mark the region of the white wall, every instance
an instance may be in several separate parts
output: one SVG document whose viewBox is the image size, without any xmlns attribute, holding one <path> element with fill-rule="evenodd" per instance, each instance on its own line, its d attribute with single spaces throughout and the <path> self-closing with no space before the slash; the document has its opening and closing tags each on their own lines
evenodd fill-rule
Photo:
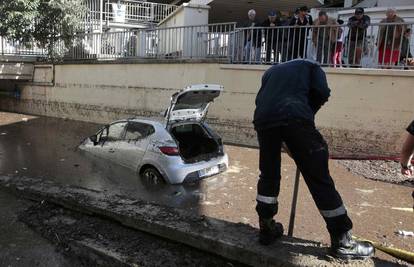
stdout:
<svg viewBox="0 0 414 267">
<path fill-rule="evenodd" d="M 210 7 L 206 5 L 201 5 L 186 3 L 182 4 L 177 10 L 158 24 L 158 28 L 170 27 L 189 26 L 200 25 L 204 25 L 208 24 L 208 20 L 209 12 Z"/>
<path fill-rule="evenodd" d="M 177 64 L 170 63 L 166 64 L 89 64 L 55 65 L 55 71 L 47 66 L 35 69 L 36 83 L 21 86 L 21 99 L 0 98 L 0 105 L 2 110 L 49 116 L 61 117 L 105 123 L 118 119 L 136 116 L 158 116 L 167 108 L 172 94 L 191 84 L 206 83 L 220 84 L 224 86 L 224 92 L 211 107 L 209 114 L 209 122 L 223 137 L 225 141 L 245 145 L 257 145 L 256 134 L 252 126 L 252 118 L 255 106 L 255 99 L 263 73 L 270 66 L 203 64 L 199 63 Z M 394 155 L 398 152 L 405 133 L 404 129 L 414 116 L 413 100 L 414 96 L 414 71 L 362 69 L 326 69 L 327 75 L 332 94 L 329 103 L 322 108 L 317 117 L 317 125 L 329 143 L 331 152 L 345 154 L 363 154 Z M 50 81 L 54 74 L 54 83 Z"/>
<path fill-rule="evenodd" d="M 159 52 L 169 55 L 177 55 L 185 57 L 195 56 L 197 57 L 201 57 L 205 56 L 207 49 L 207 39 L 208 27 L 204 27 L 200 25 L 208 25 L 209 6 L 185 3 L 181 6 L 167 18 L 160 22 L 158 27 L 161 31 L 158 37 L 159 43 Z M 163 30 L 162 29 L 172 27 L 179 27 L 181 28 Z M 201 27 L 186 27 L 189 26 L 199 26 Z"/>
<path fill-rule="evenodd" d="M 385 18 L 385 14 L 387 9 L 387 7 L 375 7 L 373 8 L 365 8 L 365 14 L 369 16 L 370 16 L 372 24 L 373 23 L 378 23 L 383 19 Z M 397 11 L 397 15 L 403 18 L 406 22 L 410 22 L 414 23 L 414 1 L 412 1 L 412 5 L 410 6 L 395 6 L 395 7 Z M 354 15 L 354 9 L 350 9 L 348 10 L 343 10 L 338 12 L 338 16 L 345 21 L 346 21 L 351 17 Z"/>
<path fill-rule="evenodd" d="M 400 6 L 413 5 L 414 3 L 414 1 L 412 0 L 378 0 L 378 7 L 393 7 Z"/>
</svg>

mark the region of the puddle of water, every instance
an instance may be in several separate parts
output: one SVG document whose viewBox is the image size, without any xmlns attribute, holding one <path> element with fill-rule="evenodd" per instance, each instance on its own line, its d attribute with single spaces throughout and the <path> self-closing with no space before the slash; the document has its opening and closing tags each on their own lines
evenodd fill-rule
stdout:
<svg viewBox="0 0 414 267">
<path fill-rule="evenodd" d="M 55 181 L 59 183 L 73 185 L 95 190 L 108 192 L 146 200 L 176 207 L 196 207 L 203 201 L 207 201 L 207 197 L 201 191 L 197 194 L 192 193 L 208 187 L 211 191 L 227 182 L 227 178 L 215 176 L 191 185 L 168 185 L 154 186 L 145 184 L 135 172 L 123 167 L 82 152 L 76 148 L 84 138 L 96 132 L 100 125 L 89 123 L 51 118 L 39 117 L 13 124 L 0 126 L 0 133 L 8 133 L 0 138 L 0 150 L 8 157 L 0 157 L 0 175 L 21 176 L 46 179 Z"/>
</svg>

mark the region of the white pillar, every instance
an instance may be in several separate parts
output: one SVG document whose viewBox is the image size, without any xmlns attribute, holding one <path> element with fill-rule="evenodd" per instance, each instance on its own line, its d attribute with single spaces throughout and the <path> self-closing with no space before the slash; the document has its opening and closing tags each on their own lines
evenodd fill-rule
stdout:
<svg viewBox="0 0 414 267">
<path fill-rule="evenodd" d="M 104 32 L 103 31 L 103 10 L 104 6 L 103 1 L 105 0 L 100 0 L 100 33 Z"/>
</svg>

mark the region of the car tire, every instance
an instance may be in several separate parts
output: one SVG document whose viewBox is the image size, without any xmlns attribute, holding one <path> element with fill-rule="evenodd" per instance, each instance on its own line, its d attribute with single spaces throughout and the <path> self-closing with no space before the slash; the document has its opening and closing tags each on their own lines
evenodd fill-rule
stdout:
<svg viewBox="0 0 414 267">
<path fill-rule="evenodd" d="M 144 181 L 146 183 L 150 185 L 155 185 L 164 184 L 165 182 L 164 178 L 162 176 L 156 168 L 152 167 L 146 167 L 141 173 L 141 177 Z"/>
</svg>

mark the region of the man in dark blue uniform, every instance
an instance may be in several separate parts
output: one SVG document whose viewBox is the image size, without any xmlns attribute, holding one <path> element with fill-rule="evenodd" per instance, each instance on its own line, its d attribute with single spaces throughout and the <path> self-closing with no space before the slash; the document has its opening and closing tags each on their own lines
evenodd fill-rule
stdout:
<svg viewBox="0 0 414 267">
<path fill-rule="evenodd" d="M 315 127 L 314 118 L 317 112 L 330 96 L 330 92 L 324 72 L 316 62 L 299 59 L 276 65 L 267 70 L 262 78 L 262 84 L 256 99 L 256 109 L 254 115 L 254 125 L 257 132 L 260 149 L 260 178 L 258 184 L 257 204 L 256 209 L 259 216 L 260 231 L 259 240 L 261 244 L 268 245 L 272 243 L 279 237 L 283 235 L 283 226 L 273 220 L 273 216 L 278 213 L 278 198 L 280 187 L 281 146 L 284 141 L 302 174 L 316 204 L 327 225 L 331 240 L 331 254 L 337 257 L 351 259 L 357 258 L 362 259 L 370 257 L 374 254 L 374 249 L 370 243 L 354 241 L 351 234 L 352 222 L 348 216 L 346 209 L 330 175 L 328 165 L 328 147 L 322 136 Z"/>
<path fill-rule="evenodd" d="M 409 177 L 413 177 L 414 175 L 414 168 L 412 164 L 411 164 L 414 154 L 414 122 L 413 120 L 406 130 L 408 131 L 406 138 L 401 151 L 401 156 L 400 160 L 401 168 L 401 172 L 404 176 Z M 413 200 L 414 198 L 414 192 L 413 190 L 412 194 Z M 414 204 L 413 207 L 414 209 Z"/>
</svg>

